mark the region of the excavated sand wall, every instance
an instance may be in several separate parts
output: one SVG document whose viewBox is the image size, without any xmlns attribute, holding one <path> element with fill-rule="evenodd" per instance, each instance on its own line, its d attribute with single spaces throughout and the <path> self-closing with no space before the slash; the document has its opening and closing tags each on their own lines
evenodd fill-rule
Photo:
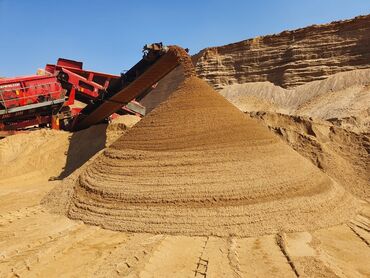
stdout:
<svg viewBox="0 0 370 278">
<path fill-rule="evenodd" d="M 334 22 L 322 25 L 315 25 L 291 31 L 287 31 L 274 35 L 264 36 L 222 46 L 206 48 L 196 55 L 196 70 L 199 76 L 208 82 L 216 89 L 220 89 L 227 85 L 239 83 L 268 81 L 276 85 L 288 88 L 303 84 L 311 81 L 323 79 L 332 74 L 345 71 L 370 67 L 370 15 L 366 15 L 347 20 Z"/>
</svg>

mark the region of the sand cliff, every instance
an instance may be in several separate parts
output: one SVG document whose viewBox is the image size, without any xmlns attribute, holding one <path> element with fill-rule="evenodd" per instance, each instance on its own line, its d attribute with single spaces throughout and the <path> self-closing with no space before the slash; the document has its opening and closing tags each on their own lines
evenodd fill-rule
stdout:
<svg viewBox="0 0 370 278">
<path fill-rule="evenodd" d="M 323 79 L 332 74 L 345 71 L 370 67 L 370 15 L 356 17 L 349 20 L 339 21 L 321 25 L 315 25 L 291 31 L 285 31 L 278 34 L 258 37 L 222 46 L 206 48 L 196 55 L 196 69 L 199 76 L 208 82 L 216 89 L 220 89 L 227 85 L 239 83 L 268 81 L 281 87 L 288 88 L 303 84 L 311 81 Z"/>
</svg>

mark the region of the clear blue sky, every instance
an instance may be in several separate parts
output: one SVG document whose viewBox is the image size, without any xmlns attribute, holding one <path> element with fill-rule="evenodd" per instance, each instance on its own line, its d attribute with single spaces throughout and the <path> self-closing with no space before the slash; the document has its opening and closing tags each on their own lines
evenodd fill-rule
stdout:
<svg viewBox="0 0 370 278">
<path fill-rule="evenodd" d="M 83 61 L 85 67 L 93 70 L 117 74 L 135 64 L 141 57 L 141 49 L 145 43 L 162 41 L 166 44 L 177 44 L 184 47 L 188 47 L 193 54 L 206 47 L 227 44 L 260 35 L 275 33 L 288 29 L 293 29 L 313 24 L 318 24 L 370 13 L 370 0 L 209 0 L 189 0 L 185 1 L 167 0 L 120 0 L 43 0 L 0 0 L 0 76 L 12 76 L 32 74 L 39 68 L 43 68 L 46 63 L 55 63 L 58 56 Z"/>
</svg>

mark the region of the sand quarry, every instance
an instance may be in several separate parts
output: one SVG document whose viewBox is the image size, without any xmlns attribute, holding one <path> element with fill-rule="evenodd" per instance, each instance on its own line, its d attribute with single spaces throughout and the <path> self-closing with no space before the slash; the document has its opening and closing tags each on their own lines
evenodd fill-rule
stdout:
<svg viewBox="0 0 370 278">
<path fill-rule="evenodd" d="M 329 121 L 314 121 L 297 112 L 297 102 L 290 96 L 284 103 L 261 97 L 258 92 L 270 92 L 263 95 L 273 95 L 273 89 L 263 90 L 263 84 L 241 99 L 241 89 L 224 88 L 221 94 L 197 76 L 190 65 L 190 57 L 184 57 L 185 72 L 179 83 L 166 99 L 141 120 L 134 116 L 122 116 L 108 125 L 99 125 L 73 134 L 61 131 L 38 130 L 5 138 L 0 141 L 0 277 L 370 277 L 369 134 L 360 130 L 358 125 L 351 130 Z M 300 110 L 309 113 L 310 103 Z M 283 115 L 279 109 L 291 109 Z M 285 94 L 295 95 L 292 89 Z M 227 96 L 235 106 L 221 95 Z"/>
</svg>

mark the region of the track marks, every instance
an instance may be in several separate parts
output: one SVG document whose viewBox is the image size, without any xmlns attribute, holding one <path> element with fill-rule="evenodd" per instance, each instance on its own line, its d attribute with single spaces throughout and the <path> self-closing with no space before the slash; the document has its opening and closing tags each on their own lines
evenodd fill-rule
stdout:
<svg viewBox="0 0 370 278">
<path fill-rule="evenodd" d="M 20 208 L 19 209 L 1 213 L 0 216 L 0 227 L 14 222 L 15 221 L 19 220 L 25 217 L 30 217 L 39 213 L 40 213 L 44 212 L 44 208 L 40 207 L 42 206 L 36 205 L 38 206 L 35 206 Z"/>
<path fill-rule="evenodd" d="M 81 277 L 81 274 L 91 277 L 101 266 L 113 261 L 111 256 L 115 250 L 125 250 L 129 238 L 128 234 L 104 230 L 98 227 L 88 226 L 78 222 L 70 220 L 64 217 L 44 213 L 30 219 L 25 219 L 16 223 L 16 227 L 20 227 L 20 232 L 10 232 L 15 230 L 12 224 L 8 225 L 10 230 L 3 233 L 7 236 L 7 241 L 0 241 L 0 248 L 1 252 L 0 263 L 0 277 L 7 277 L 8 275 L 34 277 L 58 277 L 64 275 L 68 277 Z M 113 258 L 122 258 L 118 256 L 113 256 Z"/>
<path fill-rule="evenodd" d="M 140 277 L 193 277 L 195 265 L 200 252 L 201 252 L 204 238 L 198 237 L 176 236 L 167 236 L 152 253 L 146 264 L 143 266 L 143 270 L 139 274 Z"/>
<path fill-rule="evenodd" d="M 126 243 L 129 237 L 123 233 L 116 233 L 95 227 L 81 226 L 81 229 L 68 235 L 69 240 L 65 241 L 61 240 L 54 244 L 52 251 L 53 259 L 43 260 L 34 267 L 33 273 L 40 277 L 59 277 L 64 275 L 68 277 L 78 277 L 80 276 L 93 277 L 95 272 L 99 266 L 106 263 L 107 259 L 112 252 Z"/>
<path fill-rule="evenodd" d="M 299 232 L 295 233 L 285 233 L 279 234 L 277 238 L 280 245 L 284 254 L 298 277 L 337 277 L 341 277 L 342 273 L 336 269 L 333 270 L 333 266 L 326 263 L 319 258 L 317 250 L 313 248 L 312 244 L 313 236 L 308 232 Z"/>
<path fill-rule="evenodd" d="M 277 244 L 275 237 L 273 235 L 267 236 L 255 238 L 248 238 L 234 239 L 236 242 L 236 250 L 239 265 L 237 269 L 241 277 L 295 277 L 295 275 Z"/>
<path fill-rule="evenodd" d="M 194 271 L 194 277 L 205 277 L 207 276 L 208 264 L 209 263 L 208 259 L 204 259 L 204 252 L 208 242 L 209 241 L 209 237 L 206 237 L 203 244 L 201 251 L 201 252 L 197 261 L 196 267 Z"/>
<path fill-rule="evenodd" d="M 312 233 L 313 237 L 312 244 L 317 252 L 317 257 L 338 276 L 353 277 L 370 277 L 370 271 L 369 267 L 370 257 L 370 250 L 368 245 L 347 225 L 342 225 L 327 229 L 319 230 Z"/>
<path fill-rule="evenodd" d="M 232 270 L 234 275 L 233 276 L 237 278 L 241 277 L 240 267 L 239 260 L 239 256 L 237 248 L 238 248 L 238 239 L 234 237 L 230 237 L 227 239 L 228 249 L 228 256 L 229 264 Z"/>
<path fill-rule="evenodd" d="M 8 230 L 4 228 L 2 236 L 7 237 L 6 241 L 0 241 L 0 248 L 1 252 L 0 257 L 0 273 L 12 273 L 15 275 L 23 275 L 27 272 L 30 276 L 30 271 L 34 270 L 34 266 L 41 263 L 44 260 L 48 261 L 56 256 L 59 250 L 65 245 L 69 246 L 73 241 L 73 235 L 80 232 L 83 236 L 87 234 L 82 231 L 82 225 L 74 224 L 69 220 L 58 222 L 56 218 L 52 216 L 49 217 L 41 213 L 29 219 L 22 219 L 16 223 L 17 229 L 12 228 L 13 224 L 9 224 L 6 228 L 11 228 Z M 47 222 L 51 229 L 45 229 L 44 223 L 34 223 L 39 219 L 44 219 L 48 218 Z"/>
<path fill-rule="evenodd" d="M 230 263 L 229 256 L 230 248 L 230 244 L 227 239 L 213 237 L 209 237 L 202 253 L 198 262 L 202 262 L 203 266 L 199 267 L 195 277 L 235 277 L 235 273 L 233 267 Z M 201 274 L 204 273 L 204 275 Z"/>
<path fill-rule="evenodd" d="M 297 277 L 299 277 L 299 274 L 296 267 L 290 257 L 287 251 L 287 249 L 284 237 L 285 234 L 284 233 L 280 233 L 276 235 L 276 242 L 280 249 L 286 259 L 292 270 L 296 276 Z"/>
<path fill-rule="evenodd" d="M 128 240 L 125 242 L 119 245 L 105 257 L 97 262 L 97 268 L 92 272 L 92 276 L 97 277 L 137 277 L 139 272 L 147 262 L 153 253 L 161 244 L 161 243 L 165 238 L 165 236 L 161 235 L 141 234 L 128 234 Z M 116 231 L 111 233 L 117 233 Z"/>
</svg>

